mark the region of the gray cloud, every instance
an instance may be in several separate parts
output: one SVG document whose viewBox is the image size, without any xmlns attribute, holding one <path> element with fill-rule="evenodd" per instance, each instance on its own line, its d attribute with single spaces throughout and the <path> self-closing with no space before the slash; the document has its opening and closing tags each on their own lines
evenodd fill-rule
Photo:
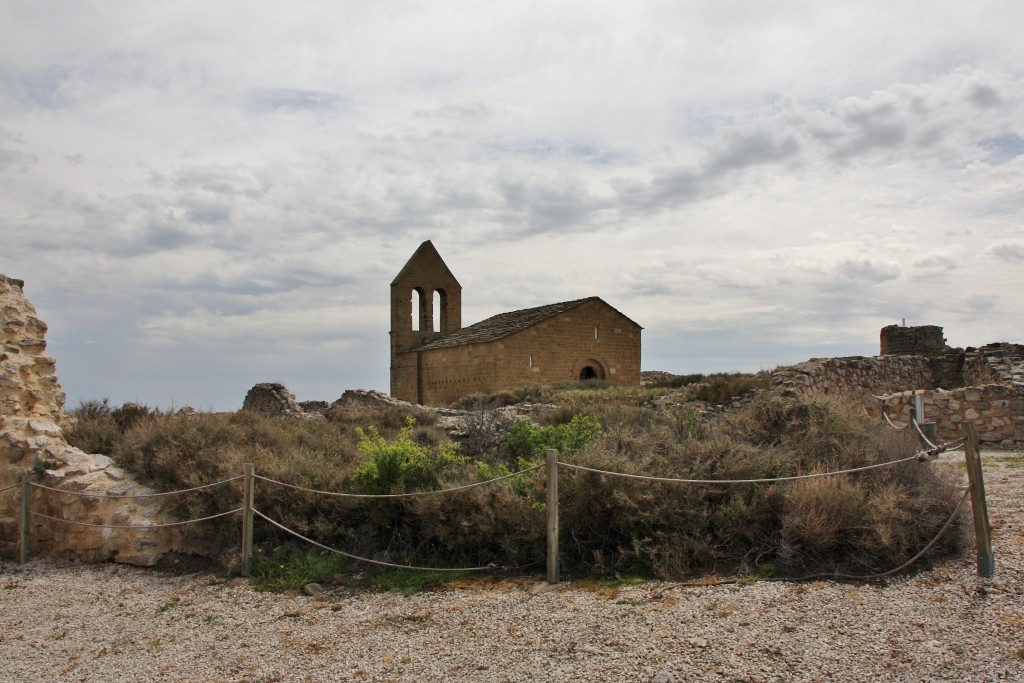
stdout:
<svg viewBox="0 0 1024 683">
<path fill-rule="evenodd" d="M 15 170 L 25 171 L 31 166 L 38 162 L 38 156 L 0 147 L 0 171 L 11 170 Z"/>
<path fill-rule="evenodd" d="M 769 131 L 751 131 L 728 139 L 719 149 L 714 150 L 712 160 L 704 167 L 704 174 L 712 177 L 725 173 L 750 167 L 781 162 L 796 156 L 800 151 L 800 145 L 791 135 L 778 139 Z"/>
<path fill-rule="evenodd" d="M 129 3 L 113 14 L 84 1 L 60 10 L 30 2 L 6 26 L 0 81 L 0 118 L 21 137 L 0 136 L 0 222 L 20 237 L 0 249 L 0 270 L 23 277 L 55 336 L 53 346 L 69 394 L 166 403 L 169 386 L 180 400 L 236 408 L 249 385 L 272 374 L 302 396 L 336 397 L 347 386 L 387 387 L 387 283 L 420 241 L 432 238 L 463 284 L 467 318 L 574 296 L 603 295 L 645 327 L 644 367 L 685 370 L 768 366 L 848 347 L 876 351 L 878 326 L 905 317 L 943 325 L 970 343 L 1018 333 L 1024 304 L 998 293 L 1024 288 L 1019 121 L 1024 120 L 1024 47 L 1002 4 L 984 0 L 945 7 L 942 13 L 893 13 L 880 23 L 876 7 L 851 3 L 837 33 L 833 14 L 792 2 L 766 9 L 742 2 L 724 9 L 654 2 L 624 17 L 612 4 L 592 3 L 582 15 L 551 4 L 492 11 L 437 2 L 414 10 L 402 4 L 311 5 L 300 11 L 252 11 L 230 0 L 215 14 L 172 2 L 156 14 L 147 3 Z M 955 265 L 984 244 L 985 279 Z M 962 292 L 999 302 L 979 317 Z"/>
<path fill-rule="evenodd" d="M 860 258 L 858 259 L 846 259 L 839 263 L 835 270 L 836 274 L 845 279 L 869 283 L 879 283 L 898 278 L 902 272 L 898 263 L 882 259 L 868 258 Z"/>
<path fill-rule="evenodd" d="M 973 104 L 979 108 L 986 109 L 997 107 L 1004 104 L 1004 100 L 996 89 L 988 85 L 979 84 L 972 87 L 968 95 L 968 100 Z"/>
<path fill-rule="evenodd" d="M 990 256 L 1000 260 L 1012 263 L 1019 263 L 1024 262 L 1024 242 L 1020 241 L 1003 242 L 990 245 L 985 249 L 985 253 Z"/>
<path fill-rule="evenodd" d="M 195 223 L 212 224 L 220 224 L 228 222 L 231 218 L 231 205 L 223 200 L 200 197 L 195 195 L 185 195 L 179 201 L 185 209 L 184 219 Z"/>
<path fill-rule="evenodd" d="M 857 101 L 848 106 L 846 111 L 841 114 L 841 118 L 847 129 L 837 145 L 833 147 L 832 155 L 838 159 L 847 159 L 858 156 L 875 149 L 890 149 L 900 146 L 908 137 L 908 125 L 899 118 L 896 106 L 893 102 L 865 103 Z"/>
</svg>

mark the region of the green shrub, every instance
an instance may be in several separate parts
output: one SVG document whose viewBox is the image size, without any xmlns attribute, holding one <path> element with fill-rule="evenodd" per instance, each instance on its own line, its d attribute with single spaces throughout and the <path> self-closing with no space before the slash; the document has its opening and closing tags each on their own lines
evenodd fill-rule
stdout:
<svg viewBox="0 0 1024 683">
<path fill-rule="evenodd" d="M 537 427 L 526 421 L 514 422 L 507 430 L 501 445 L 501 454 L 507 463 L 522 460 L 530 460 L 543 456 L 548 449 L 558 449 L 560 454 L 572 454 L 582 449 L 600 433 L 601 425 L 595 417 L 584 413 L 580 413 L 573 416 L 567 423 L 545 427 Z"/>
<path fill-rule="evenodd" d="M 375 426 L 356 429 L 360 439 L 358 447 L 365 458 L 353 477 L 353 483 L 360 492 L 374 494 L 389 493 L 434 485 L 465 462 L 465 458 L 458 456 L 456 444 L 449 441 L 437 444 L 433 449 L 418 443 L 411 438 L 416 423 L 415 418 L 409 416 L 405 427 L 395 439 L 390 442 L 381 435 Z"/>
</svg>

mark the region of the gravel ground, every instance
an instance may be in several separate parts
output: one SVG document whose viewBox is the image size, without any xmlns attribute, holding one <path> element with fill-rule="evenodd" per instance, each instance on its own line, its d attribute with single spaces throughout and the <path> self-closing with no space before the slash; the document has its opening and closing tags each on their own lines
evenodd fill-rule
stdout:
<svg viewBox="0 0 1024 683">
<path fill-rule="evenodd" d="M 879 584 L 762 582 L 751 585 L 679 588 L 657 583 L 604 591 L 566 584 L 552 588 L 538 581 L 401 596 L 393 594 L 326 594 L 316 598 L 262 593 L 208 574 L 175 576 L 122 566 L 67 564 L 38 560 L 23 566 L 0 562 L 0 681 L 630 681 L 1023 681 L 1024 671 L 1024 464 L 1021 453 L 989 452 L 983 457 L 997 566 L 993 579 L 978 579 L 973 552 L 920 574 Z M 963 453 L 948 453 L 941 458 L 954 466 Z"/>
</svg>

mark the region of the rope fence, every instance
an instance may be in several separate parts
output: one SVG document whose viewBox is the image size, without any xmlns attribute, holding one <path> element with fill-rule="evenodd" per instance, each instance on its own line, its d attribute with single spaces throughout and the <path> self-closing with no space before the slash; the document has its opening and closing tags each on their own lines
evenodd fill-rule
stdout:
<svg viewBox="0 0 1024 683">
<path fill-rule="evenodd" d="M 327 546 L 309 538 L 275 521 L 258 510 L 253 509 L 253 513 L 276 528 L 294 537 L 323 550 L 355 561 L 389 568 L 418 571 L 441 572 L 468 572 L 489 571 L 498 568 L 492 564 L 478 567 L 456 568 L 432 568 L 392 563 L 358 556 Z"/>
<path fill-rule="evenodd" d="M 780 477 L 753 479 L 687 479 L 647 476 L 602 470 L 558 461 L 558 466 L 570 469 L 590 472 L 608 476 L 660 482 L 700 485 L 735 485 L 772 483 L 835 476 L 849 474 L 881 468 L 911 461 L 921 461 L 928 452 L 924 451 L 905 458 L 849 469 Z"/>
<path fill-rule="evenodd" d="M 360 499 L 385 499 L 406 498 L 446 494 L 458 491 L 470 489 L 491 484 L 503 480 L 515 477 L 540 469 L 544 465 L 537 465 L 510 474 L 482 481 L 450 488 L 437 490 L 390 494 L 362 494 L 311 489 L 279 481 L 255 474 L 255 479 L 303 492 L 338 497 Z"/>
<path fill-rule="evenodd" d="M 72 525 L 99 528 L 124 529 L 150 529 L 165 528 L 185 525 L 214 519 L 241 512 L 243 508 L 239 507 L 232 510 L 204 517 L 168 523 L 141 524 L 131 525 L 108 524 L 90 523 L 66 519 L 48 515 L 33 511 L 29 511 L 32 516 Z"/>
<path fill-rule="evenodd" d="M 167 492 L 143 493 L 127 495 L 104 493 L 93 493 L 67 490 L 43 485 L 35 482 L 31 483 L 32 487 L 62 494 L 84 497 L 117 499 L 122 500 L 140 498 L 150 498 L 170 496 L 193 492 L 210 488 L 243 479 L 245 475 L 238 475 L 228 479 L 184 489 Z"/>
<path fill-rule="evenodd" d="M 953 514 L 933 541 L 905 564 L 883 574 L 867 576 L 827 575 L 833 578 L 858 579 L 879 578 L 899 572 L 927 553 L 946 532 L 958 514 L 967 496 L 971 495 L 980 576 L 991 576 L 995 570 L 976 430 L 973 423 L 965 423 L 966 436 L 953 442 L 936 444 L 922 436 L 929 448 L 907 457 L 848 469 L 757 479 L 692 479 L 652 476 L 610 471 L 559 461 L 557 450 L 547 450 L 546 462 L 492 479 L 444 489 L 388 494 L 368 494 L 318 490 L 291 484 L 255 474 L 253 466 L 246 463 L 243 474 L 213 483 L 175 491 L 127 496 L 63 490 L 30 481 L 28 472 L 24 474 L 21 483 L 1 488 L 0 493 L 21 487 L 20 557 L 22 563 L 28 560 L 30 518 L 35 517 L 57 523 L 84 527 L 135 530 L 169 528 L 208 521 L 242 513 L 241 573 L 248 577 L 252 558 L 254 518 L 258 518 L 280 531 L 317 548 L 358 562 L 396 569 L 441 572 L 478 572 L 499 569 L 494 565 L 458 568 L 425 567 L 392 563 L 359 556 L 328 546 L 291 529 L 255 508 L 255 484 L 259 481 L 297 491 L 333 497 L 364 499 L 390 499 L 447 494 L 493 484 L 547 468 L 547 581 L 558 583 L 559 567 L 558 468 L 587 472 L 603 476 L 644 481 L 691 485 L 743 485 L 776 483 L 854 474 L 914 461 L 925 462 L 948 449 L 964 445 L 968 473 L 969 487 Z M 48 515 L 30 508 L 32 487 L 42 492 L 121 500 L 167 496 L 205 490 L 243 479 L 243 498 L 241 506 L 228 511 L 193 519 L 151 524 L 116 524 L 85 522 Z"/>
<path fill-rule="evenodd" d="M 951 514 L 934 538 L 912 557 L 897 567 L 884 572 L 864 575 L 856 575 L 834 572 L 808 574 L 796 578 L 768 577 L 759 578 L 758 581 L 786 581 L 799 582 L 826 579 L 834 579 L 864 581 L 875 580 L 892 576 L 912 566 L 923 557 L 943 538 L 957 518 L 963 506 L 970 494 L 970 489 L 967 489 Z M 660 598 L 667 592 L 676 588 L 735 584 L 745 580 L 740 578 L 717 580 L 711 583 L 699 581 L 675 583 L 662 587 L 655 592 L 655 597 Z"/>
</svg>

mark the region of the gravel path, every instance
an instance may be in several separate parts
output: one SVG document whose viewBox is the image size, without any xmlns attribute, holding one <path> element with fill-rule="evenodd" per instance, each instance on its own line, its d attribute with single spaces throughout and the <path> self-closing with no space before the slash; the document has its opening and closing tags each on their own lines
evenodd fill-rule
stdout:
<svg viewBox="0 0 1024 683">
<path fill-rule="evenodd" d="M 652 681 L 968 681 L 1024 681 L 1024 464 L 1021 453 L 986 452 L 984 463 L 997 566 L 994 579 L 977 578 L 973 553 L 921 574 L 880 585 L 762 582 L 752 585 L 670 589 L 656 583 L 604 592 L 572 585 L 512 584 L 401 596 L 392 594 L 325 595 L 315 598 L 261 593 L 211 575 L 172 576 L 123 566 L 63 564 L 38 559 L 24 566 L 0 562 L 0 681 Z M 941 458 L 954 466 L 963 453 L 948 453 Z"/>
</svg>

